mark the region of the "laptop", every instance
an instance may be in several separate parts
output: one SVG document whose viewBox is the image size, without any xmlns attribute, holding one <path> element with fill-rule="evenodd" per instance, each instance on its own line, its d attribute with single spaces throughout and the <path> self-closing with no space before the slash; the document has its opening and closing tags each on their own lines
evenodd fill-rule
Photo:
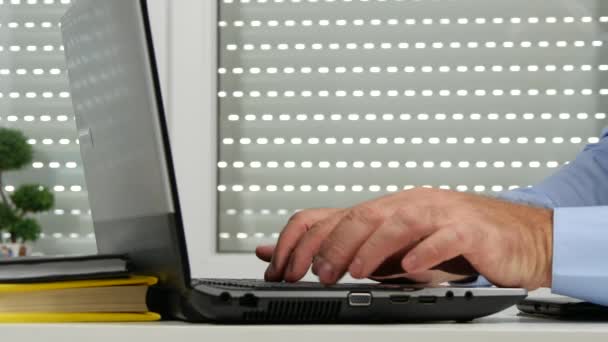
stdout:
<svg viewBox="0 0 608 342">
<path fill-rule="evenodd" d="M 156 65 L 146 0 L 80 0 L 73 5 L 62 20 L 63 37 L 81 151 L 99 254 L 127 254 L 138 273 L 158 276 L 161 284 L 151 300 L 164 317 L 195 322 L 204 321 L 223 323 L 378 323 L 445 320 L 466 321 L 498 312 L 517 303 L 527 295 L 525 289 L 441 287 L 420 287 L 404 284 L 340 284 L 326 287 L 314 282 L 274 283 L 248 279 L 191 279 L 180 203 Z"/>
</svg>

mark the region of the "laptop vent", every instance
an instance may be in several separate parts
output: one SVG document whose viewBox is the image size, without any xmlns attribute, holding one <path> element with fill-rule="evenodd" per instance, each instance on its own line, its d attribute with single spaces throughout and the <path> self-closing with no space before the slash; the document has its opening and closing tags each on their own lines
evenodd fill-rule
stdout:
<svg viewBox="0 0 608 342">
<path fill-rule="evenodd" d="M 270 301 L 266 310 L 260 310 L 245 312 L 243 318 L 245 321 L 268 322 L 310 322 L 321 321 L 326 322 L 336 320 L 340 311 L 341 305 L 341 301 L 331 300 L 278 300 L 274 301 Z"/>
</svg>

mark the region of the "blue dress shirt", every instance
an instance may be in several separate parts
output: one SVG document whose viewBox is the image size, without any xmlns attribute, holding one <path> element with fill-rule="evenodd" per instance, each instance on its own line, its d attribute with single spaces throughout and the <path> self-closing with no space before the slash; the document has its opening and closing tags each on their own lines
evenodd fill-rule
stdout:
<svg viewBox="0 0 608 342">
<path fill-rule="evenodd" d="M 506 200 L 554 209 L 554 225 L 552 291 L 558 294 L 569 296 L 603 305 L 608 305 L 608 130 L 605 130 L 598 144 L 590 144 L 578 155 L 576 159 L 545 180 L 531 188 L 523 188 L 501 193 L 498 197 Z"/>
</svg>

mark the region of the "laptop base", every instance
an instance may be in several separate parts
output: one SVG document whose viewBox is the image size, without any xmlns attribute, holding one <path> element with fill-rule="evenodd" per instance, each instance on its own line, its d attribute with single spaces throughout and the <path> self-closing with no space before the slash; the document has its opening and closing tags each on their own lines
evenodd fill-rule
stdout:
<svg viewBox="0 0 608 342">
<path fill-rule="evenodd" d="M 504 310 L 525 298 L 525 291 L 514 289 L 441 287 L 416 289 L 407 286 L 376 284 L 341 284 L 331 287 L 323 287 L 315 283 L 298 283 L 294 284 L 270 283 L 254 280 L 201 279 L 193 281 L 193 289 L 180 299 L 173 297 L 172 302 L 173 309 L 179 308 L 179 318 L 191 322 L 209 322 L 233 324 L 329 324 L 360 323 L 370 324 L 391 323 L 406 323 L 440 321 L 466 322 Z M 251 286 L 252 283 L 265 284 L 261 287 Z"/>
</svg>

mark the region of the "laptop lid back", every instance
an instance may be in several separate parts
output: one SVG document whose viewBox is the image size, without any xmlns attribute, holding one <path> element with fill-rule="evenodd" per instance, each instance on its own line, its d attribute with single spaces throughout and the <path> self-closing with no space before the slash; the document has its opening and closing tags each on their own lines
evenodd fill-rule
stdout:
<svg viewBox="0 0 608 342">
<path fill-rule="evenodd" d="M 82 0 L 75 3 L 61 21 L 73 103 L 79 135 L 80 147 L 99 253 L 123 253 L 129 255 L 137 272 L 158 275 L 162 284 L 174 288 L 185 289 L 189 283 L 189 268 L 169 143 L 145 0 Z"/>
</svg>

